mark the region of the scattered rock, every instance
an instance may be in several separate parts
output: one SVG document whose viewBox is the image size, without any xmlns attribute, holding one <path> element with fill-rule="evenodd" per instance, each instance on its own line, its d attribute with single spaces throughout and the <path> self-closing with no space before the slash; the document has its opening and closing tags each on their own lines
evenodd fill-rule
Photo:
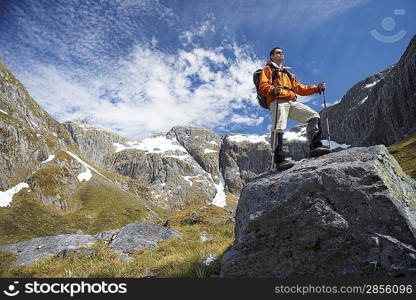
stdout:
<svg viewBox="0 0 416 300">
<path fill-rule="evenodd" d="M 63 235 L 41 237 L 18 243 L 8 245 L 0 246 L 0 251 L 4 251 L 11 252 L 17 255 L 17 258 L 14 265 L 19 266 L 31 264 L 48 256 L 54 255 L 64 250 L 68 250 L 82 247 L 86 247 L 97 241 L 95 238 L 89 235 L 67 234 L 61 234 Z"/>
<path fill-rule="evenodd" d="M 139 222 L 130 224 L 121 229 L 109 245 L 110 248 L 114 250 L 123 258 L 130 258 L 130 252 L 138 249 L 142 249 L 155 250 L 159 242 L 175 237 L 181 236 L 182 234 L 172 229 L 157 225 L 147 222 Z"/>
<path fill-rule="evenodd" d="M 190 213 L 190 225 L 194 225 L 195 224 L 200 223 L 199 216 L 196 212 L 194 212 L 194 211 Z"/>
<path fill-rule="evenodd" d="M 171 229 L 146 222 L 139 222 L 130 224 L 120 229 L 116 230 L 102 232 L 93 236 L 89 235 L 73 234 L 67 234 L 37 238 L 22 242 L 13 244 L 0 246 L 0 251 L 11 252 L 18 256 L 14 265 L 19 266 L 31 264 L 46 257 L 53 255 L 63 258 L 71 253 L 82 254 L 91 254 L 98 249 L 78 249 L 80 248 L 87 247 L 98 241 L 108 244 L 109 248 L 114 250 L 123 259 L 131 259 L 130 253 L 135 250 L 142 249 L 154 250 L 159 242 L 182 235 L 180 233 Z"/>
</svg>

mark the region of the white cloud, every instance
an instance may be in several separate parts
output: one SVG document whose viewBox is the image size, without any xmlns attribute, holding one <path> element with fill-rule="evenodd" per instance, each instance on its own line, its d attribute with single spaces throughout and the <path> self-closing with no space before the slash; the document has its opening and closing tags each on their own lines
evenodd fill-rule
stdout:
<svg viewBox="0 0 416 300">
<path fill-rule="evenodd" d="M 244 108 L 251 103 L 257 105 L 252 80 L 252 71 L 261 66 L 261 62 L 245 54 L 245 50 L 233 44 L 227 49 L 221 47 L 210 49 L 195 48 L 189 51 L 181 50 L 174 55 L 155 50 L 151 46 L 137 45 L 129 56 L 120 60 L 111 74 L 84 80 L 77 80 L 77 74 L 69 70 L 59 69 L 53 66 L 35 65 L 34 70 L 24 76 L 26 85 L 34 98 L 50 113 L 61 121 L 78 118 L 88 120 L 94 124 L 133 138 L 143 137 L 152 133 L 166 131 L 176 125 L 194 125 L 212 128 L 233 123 L 253 126 L 261 123 L 263 118 L 252 114 L 248 116 L 241 113 L 235 114 L 235 108 Z M 224 50 L 232 51 L 234 58 L 225 58 Z"/>
<path fill-rule="evenodd" d="M 199 22 L 193 25 L 191 30 L 186 30 L 182 32 L 179 36 L 185 46 L 191 44 L 193 44 L 195 38 L 202 37 L 203 37 L 209 32 L 215 33 L 215 25 L 214 23 L 216 19 L 214 15 L 211 13 L 207 15 L 207 20 L 203 21 L 204 22 Z"/>
<path fill-rule="evenodd" d="M 306 103 L 314 100 L 315 98 L 316 100 L 316 96 L 315 95 L 307 96 L 299 96 L 298 94 L 297 101 L 301 103 Z"/>
<path fill-rule="evenodd" d="M 261 124 L 264 120 L 264 117 L 248 116 L 234 114 L 231 119 L 231 122 L 238 123 L 247 124 L 253 126 Z"/>
</svg>

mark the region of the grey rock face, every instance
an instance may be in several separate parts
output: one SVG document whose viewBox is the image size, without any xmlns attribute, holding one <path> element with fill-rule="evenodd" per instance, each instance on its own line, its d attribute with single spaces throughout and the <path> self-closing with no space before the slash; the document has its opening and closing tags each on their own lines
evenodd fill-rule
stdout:
<svg viewBox="0 0 416 300">
<path fill-rule="evenodd" d="M 94 126 L 83 120 L 74 120 L 65 122 L 64 125 L 70 133 L 72 138 L 79 148 L 79 149 L 83 155 L 96 165 L 102 168 L 105 168 L 104 159 L 109 153 L 114 152 L 114 143 L 119 143 L 124 144 L 128 142 L 128 139 L 116 134 Z"/>
<path fill-rule="evenodd" d="M 402 171 L 396 160 L 390 155 L 385 147 L 380 145 L 367 148 L 354 148 L 301 162 L 292 168 L 282 172 L 264 174 L 246 185 L 243 189 L 236 213 L 236 238 L 231 250 L 223 256 L 221 277 L 262 277 L 277 278 L 306 277 L 310 278 L 356 276 L 392 277 L 401 276 L 416 277 L 416 183 Z"/>
<path fill-rule="evenodd" d="M 416 35 L 411 41 L 398 63 L 377 74 L 371 76 L 359 82 L 352 87 L 341 100 L 341 102 L 329 108 L 328 112 L 332 137 L 338 142 L 350 144 L 354 146 L 367 146 L 379 144 L 391 145 L 416 129 Z M 325 111 L 319 113 L 325 117 Z"/>
<path fill-rule="evenodd" d="M 225 136 L 223 140 L 220 156 L 221 162 L 221 168 L 228 191 L 234 194 L 239 194 L 244 184 L 251 180 L 253 178 L 266 171 L 270 168 L 271 155 L 269 142 L 266 140 L 265 136 L 256 136 L 231 134 Z"/>
<path fill-rule="evenodd" d="M 209 203 L 213 200 L 217 193 L 212 176 L 204 170 L 175 138 L 161 134 L 130 144 L 128 148 L 115 153 L 106 159 L 106 164 L 110 170 L 114 171 L 122 175 L 130 177 L 134 179 L 138 179 L 149 186 L 152 196 L 152 201 L 159 206 L 168 209 L 179 209 L 188 204 L 199 202 L 200 203 Z"/>
<path fill-rule="evenodd" d="M 99 166 L 110 171 L 138 180 L 150 187 L 151 198 L 156 205 L 168 209 L 180 209 L 186 204 L 198 202 L 209 202 L 213 200 L 217 193 L 215 185 L 220 182 L 219 163 L 219 153 L 221 138 L 211 130 L 207 129 L 189 126 L 176 126 L 166 134 L 157 134 L 142 140 L 130 140 L 91 125 L 84 121 L 75 120 L 64 124 L 85 157 Z"/>
<path fill-rule="evenodd" d="M 68 153 L 61 151 L 54 152 L 58 156 L 48 162 L 40 164 L 30 176 L 26 180 L 31 190 L 31 193 L 35 194 L 37 199 L 38 199 L 48 206 L 53 206 L 65 212 L 73 211 L 79 208 L 74 202 L 72 198 L 77 192 L 77 188 L 80 183 L 77 176 L 82 173 L 87 169 L 79 162 L 71 157 Z M 46 184 L 45 182 L 45 178 L 49 178 Z"/>
<path fill-rule="evenodd" d="M 6 67 L 0 60 L 0 168 L 2 171 L 0 174 L 0 190 L 5 190 L 19 183 L 33 171 L 35 167 L 48 158 L 48 154 L 52 154 L 58 149 L 65 149 L 74 145 L 66 129 L 58 122 L 51 117 L 32 99 L 27 91 L 23 86 Z"/>
<path fill-rule="evenodd" d="M 129 251 L 143 249 L 154 250 L 159 242 L 182 235 L 178 232 L 171 229 L 146 222 L 139 222 L 130 224 L 118 230 L 108 231 L 97 234 L 93 236 L 80 234 L 65 234 L 54 236 L 41 237 L 18 243 L 0 246 L 0 251 L 11 252 L 18 255 L 14 265 L 19 266 L 31 264 L 46 257 L 57 254 L 62 258 L 71 253 L 90 254 L 96 251 L 93 249 L 78 250 L 82 247 L 87 247 L 98 241 L 108 244 L 109 248 L 114 250 L 123 259 L 129 259 Z"/>
<path fill-rule="evenodd" d="M 211 174 L 216 184 L 220 183 L 219 153 L 221 146 L 221 136 L 218 135 L 213 131 L 209 129 L 190 126 L 174 126 L 167 134 L 168 137 L 175 138 L 198 163 L 205 171 Z"/>
<path fill-rule="evenodd" d="M 47 159 L 49 150 L 46 144 L 42 143 L 33 132 L 22 126 L 16 125 L 16 123 L 10 119 L 0 116 L 0 169 L 2 170 L 0 176 L 0 190 L 6 190 L 22 181 L 22 178 L 29 176 L 34 167 L 42 161 Z"/>
</svg>

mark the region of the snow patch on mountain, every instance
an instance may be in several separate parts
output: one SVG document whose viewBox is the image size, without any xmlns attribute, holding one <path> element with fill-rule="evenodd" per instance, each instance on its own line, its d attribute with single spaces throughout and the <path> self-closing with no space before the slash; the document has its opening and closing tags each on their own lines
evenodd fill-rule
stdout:
<svg viewBox="0 0 416 300">
<path fill-rule="evenodd" d="M 45 160 L 41 162 L 42 164 L 47 163 L 51 161 L 55 158 L 55 155 L 49 155 L 48 159 Z"/>
<path fill-rule="evenodd" d="M 364 86 L 364 88 L 370 88 L 374 86 L 379 82 L 381 81 L 379 80 L 377 80 L 373 82 Z"/>
<path fill-rule="evenodd" d="M 225 183 L 225 181 L 221 172 L 220 173 L 220 182 L 221 183 L 217 184 L 212 180 L 212 181 L 217 191 L 216 195 L 212 201 L 212 204 L 217 206 L 220 207 L 225 207 L 226 205 Z M 212 176 L 210 174 L 211 178 L 212 179 Z"/>
<path fill-rule="evenodd" d="M 104 176 L 95 169 L 85 162 L 79 158 L 79 157 L 72 153 L 68 151 L 65 152 L 75 159 L 86 168 L 86 171 L 82 173 L 80 173 L 77 177 L 80 182 L 82 182 L 82 180 L 84 180 L 88 181 L 92 176 L 91 172 L 89 171 L 91 170 L 103 177 L 106 178 L 105 176 Z"/>
<path fill-rule="evenodd" d="M 288 131 L 289 132 L 284 132 L 284 136 L 283 137 L 289 141 L 299 140 L 300 141 L 307 141 L 306 132 L 306 128 L 302 128 L 302 130 L 298 132 Z"/>
<path fill-rule="evenodd" d="M 239 135 L 235 134 L 235 135 L 226 136 L 229 141 L 238 143 L 241 142 L 258 143 L 262 142 L 263 143 L 268 143 L 265 136 L 249 135 Z"/>
<path fill-rule="evenodd" d="M 4 192 L 0 191 L 0 207 L 5 207 L 9 206 L 13 199 L 13 196 L 19 192 L 20 192 L 21 189 L 25 188 L 29 188 L 28 184 L 26 183 L 19 183 L 19 184 L 11 188 Z"/>
</svg>

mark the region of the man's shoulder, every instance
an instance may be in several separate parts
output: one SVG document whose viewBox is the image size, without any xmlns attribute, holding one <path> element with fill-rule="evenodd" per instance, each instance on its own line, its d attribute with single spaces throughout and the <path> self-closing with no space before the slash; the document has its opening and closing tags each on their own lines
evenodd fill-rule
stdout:
<svg viewBox="0 0 416 300">
<path fill-rule="evenodd" d="M 293 79 L 295 76 L 295 74 L 294 73 L 289 71 L 287 66 L 286 68 L 285 66 L 284 71 L 287 72 Z"/>
<path fill-rule="evenodd" d="M 268 73 L 272 71 L 272 70 L 269 64 L 266 64 L 262 69 L 263 72 L 267 72 Z"/>
</svg>

